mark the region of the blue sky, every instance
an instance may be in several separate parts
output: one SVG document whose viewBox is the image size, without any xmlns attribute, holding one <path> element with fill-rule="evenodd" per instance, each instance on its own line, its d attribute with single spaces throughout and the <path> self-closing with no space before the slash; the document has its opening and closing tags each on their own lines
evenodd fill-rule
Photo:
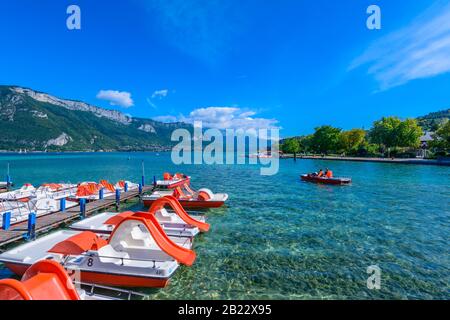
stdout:
<svg viewBox="0 0 450 320">
<path fill-rule="evenodd" d="M 4 0 L 0 6 L 0 25 L 2 32 L 0 58 L 0 83 L 25 86 L 61 97 L 82 100 L 98 106 L 117 109 L 137 117 L 190 121 L 200 119 L 212 127 L 282 127 L 281 136 L 310 133 L 318 125 L 329 124 L 346 129 L 357 127 L 369 128 L 373 121 L 383 116 L 413 117 L 448 108 L 450 103 L 450 2 L 422 0 L 319 1 L 283 0 L 279 1 L 233 0 L 133 0 L 129 1 L 47 0 Z M 366 8 L 376 3 L 382 11 L 382 30 L 369 30 L 366 26 Z M 81 30 L 69 31 L 66 26 L 66 8 L 74 3 L 81 8 Z"/>
</svg>

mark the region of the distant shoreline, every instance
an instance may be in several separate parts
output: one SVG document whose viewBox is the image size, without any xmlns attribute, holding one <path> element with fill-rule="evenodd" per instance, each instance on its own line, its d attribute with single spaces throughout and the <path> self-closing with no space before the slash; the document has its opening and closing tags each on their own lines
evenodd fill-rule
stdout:
<svg viewBox="0 0 450 320">
<path fill-rule="evenodd" d="M 353 157 L 347 157 L 325 156 L 305 156 L 297 155 L 297 160 L 322 160 L 337 161 L 360 162 L 368 162 L 383 163 L 404 164 L 425 165 L 446 166 L 450 166 L 450 160 L 445 161 L 443 160 L 423 159 L 411 158 L 406 159 L 390 158 L 375 158 Z M 293 159 L 295 155 L 289 154 L 283 156 L 288 159 Z"/>
<path fill-rule="evenodd" d="M 77 151 L 73 150 L 75 151 L 50 151 L 46 152 L 42 151 L 29 151 L 25 152 L 7 151 L 0 151 L 0 155 L 42 155 L 49 154 L 47 155 L 58 154 L 98 154 L 119 153 L 161 153 L 170 152 L 169 150 L 159 151 L 146 150 L 134 151 L 81 151 Z"/>
</svg>

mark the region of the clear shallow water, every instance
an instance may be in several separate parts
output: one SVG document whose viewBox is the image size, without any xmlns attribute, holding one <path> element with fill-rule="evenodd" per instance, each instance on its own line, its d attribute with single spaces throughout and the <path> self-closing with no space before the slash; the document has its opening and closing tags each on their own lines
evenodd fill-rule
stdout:
<svg viewBox="0 0 450 320">
<path fill-rule="evenodd" d="M 60 182 L 108 179 L 114 181 L 125 178 L 140 182 L 141 161 L 145 160 L 147 181 L 151 182 L 153 175 L 161 176 L 164 171 L 182 172 L 193 176 L 193 187 L 208 187 L 217 192 L 227 192 L 231 196 L 227 207 L 207 212 L 212 227 L 211 231 L 197 238 L 194 247 L 198 257 L 193 267 L 180 267 L 168 288 L 157 290 L 145 290 L 155 299 L 407 299 L 450 299 L 450 262 L 449 253 L 450 209 L 450 168 L 406 165 L 318 161 L 308 160 L 281 160 L 279 174 L 272 177 L 260 176 L 259 167 L 246 165 L 226 166 L 174 166 L 170 160 L 170 154 L 138 153 L 118 153 L 112 154 L 34 155 L 0 156 L 0 170 L 10 163 L 12 176 L 17 186 L 27 182 L 37 184 L 49 181 Z M 336 175 L 353 177 L 353 185 L 346 187 L 323 186 L 301 182 L 298 175 L 327 167 L 332 168 Z M 381 291 L 368 291 L 366 267 L 377 264 L 381 269 Z M 0 278 L 11 275 L 0 266 Z M 133 209 L 139 209 L 141 205 L 135 204 Z"/>
</svg>

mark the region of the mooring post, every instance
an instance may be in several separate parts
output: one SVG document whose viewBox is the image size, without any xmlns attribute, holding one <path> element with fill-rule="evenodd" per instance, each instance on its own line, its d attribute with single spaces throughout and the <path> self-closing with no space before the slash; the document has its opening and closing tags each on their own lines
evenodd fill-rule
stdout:
<svg viewBox="0 0 450 320">
<path fill-rule="evenodd" d="M 120 197 L 121 199 L 120 193 L 120 189 L 116 189 L 116 194 L 115 192 L 116 200 L 116 207 L 119 208 L 120 206 Z"/>
<path fill-rule="evenodd" d="M 157 185 L 157 183 L 156 176 L 153 176 L 153 186 L 156 187 Z"/>
<path fill-rule="evenodd" d="M 142 186 L 145 186 L 145 172 L 144 161 L 142 161 Z"/>
<path fill-rule="evenodd" d="M 128 192 L 128 183 L 126 182 L 124 186 L 124 192 Z"/>
<path fill-rule="evenodd" d="M 99 191 L 99 200 L 103 200 L 104 198 L 104 188 L 101 188 Z"/>
<path fill-rule="evenodd" d="M 28 224 L 27 239 L 30 240 L 35 240 L 36 219 L 36 214 L 33 212 L 29 214 L 28 219 Z"/>
<path fill-rule="evenodd" d="M 142 184 L 139 184 L 139 194 L 142 194 L 143 193 L 143 189 Z"/>
<path fill-rule="evenodd" d="M 81 219 L 85 219 L 86 215 L 86 200 L 85 198 L 81 198 L 79 203 L 80 205 L 80 215 Z"/>
<path fill-rule="evenodd" d="M 65 212 L 66 210 L 66 200 L 65 198 L 61 198 L 60 201 L 60 212 Z"/>
<path fill-rule="evenodd" d="M 6 212 L 1 216 L 3 217 L 2 224 L 2 229 L 6 231 L 9 230 L 10 226 L 11 216 L 11 212 Z"/>
<path fill-rule="evenodd" d="M 10 174 L 10 166 L 8 162 L 7 167 L 7 174 L 6 178 L 7 186 L 8 190 L 12 185 L 12 180 Z"/>
</svg>

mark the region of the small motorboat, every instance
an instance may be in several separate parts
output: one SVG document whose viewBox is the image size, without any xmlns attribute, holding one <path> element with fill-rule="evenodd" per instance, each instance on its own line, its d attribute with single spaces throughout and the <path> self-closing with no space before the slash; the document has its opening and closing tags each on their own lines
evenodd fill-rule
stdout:
<svg viewBox="0 0 450 320">
<path fill-rule="evenodd" d="M 191 250 L 178 245 L 167 236 L 154 216 L 150 215 L 144 218 L 138 216 L 128 217 L 120 222 L 107 239 L 89 231 L 80 232 L 64 230 L 58 231 L 8 251 L 0 255 L 0 260 L 5 266 L 18 275 L 23 275 L 32 264 L 42 260 L 53 260 L 59 263 L 70 272 L 79 272 L 81 282 L 85 283 L 124 287 L 165 287 L 180 264 L 192 265 L 196 258 L 196 254 Z"/>
<path fill-rule="evenodd" d="M 58 262 L 51 260 L 41 260 L 30 267 L 23 275 L 21 281 L 13 279 L 8 279 L 0 280 L 0 300 L 58 300 L 122 300 L 117 298 L 121 294 L 126 294 L 127 297 L 139 298 L 143 299 L 144 295 L 133 292 L 111 288 L 103 287 L 103 291 L 107 290 L 110 295 L 103 294 L 95 294 L 95 287 L 79 283 L 73 283 L 73 281 L 64 268 Z M 89 291 L 84 290 L 83 287 L 90 287 Z"/>
<path fill-rule="evenodd" d="M 349 178 L 337 178 L 319 177 L 312 174 L 305 174 L 300 177 L 302 181 L 325 184 L 334 185 L 346 185 L 351 184 L 352 180 Z"/>
<path fill-rule="evenodd" d="M 167 185 L 160 184 L 162 183 L 158 181 L 152 194 L 143 196 L 142 198 L 145 206 L 149 207 L 157 200 L 162 197 L 169 195 L 176 198 L 184 208 L 217 208 L 223 206 L 228 199 L 228 194 L 220 193 L 215 194 L 209 189 L 203 188 L 196 191 L 190 187 L 190 177 L 181 174 L 182 179 L 175 183 L 167 183 Z M 171 180 L 163 180 L 166 181 L 173 181 Z"/>
<path fill-rule="evenodd" d="M 155 201 L 148 212 L 124 212 L 119 214 L 115 213 L 105 212 L 75 223 L 70 226 L 71 229 L 81 231 L 91 231 L 95 233 L 106 234 L 110 234 L 120 222 L 128 217 L 135 216 L 145 217 L 149 215 L 154 215 L 166 234 L 176 243 L 185 247 L 191 248 L 186 245 L 186 241 L 178 238 L 193 238 L 200 232 L 207 232 L 210 227 L 205 221 L 205 217 L 202 216 L 194 217 L 189 216 L 176 199 L 171 196 L 166 196 Z M 175 211 L 169 212 L 166 210 L 165 206 L 169 206 Z"/>
</svg>

